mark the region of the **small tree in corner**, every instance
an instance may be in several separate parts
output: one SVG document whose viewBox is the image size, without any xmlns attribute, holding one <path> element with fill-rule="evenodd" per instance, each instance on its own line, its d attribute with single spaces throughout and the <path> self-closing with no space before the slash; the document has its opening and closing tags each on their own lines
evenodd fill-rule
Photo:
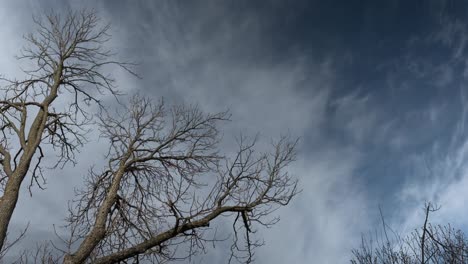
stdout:
<svg viewBox="0 0 468 264">
<path fill-rule="evenodd" d="M 425 216 L 423 225 L 404 238 L 401 237 L 394 232 L 390 232 L 390 239 L 388 233 L 388 228 L 383 220 L 383 237 L 376 236 L 374 240 L 363 237 L 362 242 L 360 247 L 352 251 L 353 255 L 351 262 L 353 264 L 463 264 L 468 263 L 468 241 L 465 235 L 461 230 L 457 230 L 449 225 L 442 226 L 429 224 L 429 214 L 440 209 L 429 203 L 424 207 Z"/>
</svg>

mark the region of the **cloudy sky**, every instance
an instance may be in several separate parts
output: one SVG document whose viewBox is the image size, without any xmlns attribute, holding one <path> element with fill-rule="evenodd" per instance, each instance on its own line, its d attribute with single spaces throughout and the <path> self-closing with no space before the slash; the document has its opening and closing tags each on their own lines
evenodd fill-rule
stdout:
<svg viewBox="0 0 468 264">
<path fill-rule="evenodd" d="M 468 231 L 468 215 L 464 206 L 468 201 L 468 159 L 467 117 L 468 41 L 468 5 L 462 1 L 396 1 L 325 1 L 303 0 L 289 1 L 213 0 L 187 1 L 167 0 L 113 1 L 5 0 L 0 2 L 0 74 L 13 77 L 20 71 L 14 56 L 24 43 L 22 35 L 34 30 L 31 17 L 53 10 L 58 12 L 86 7 L 95 9 L 103 20 L 112 23 L 112 40 L 108 46 L 118 52 L 120 58 L 137 62 L 136 72 L 143 78 L 139 79 L 120 72 L 115 73 L 119 89 L 129 94 L 137 92 L 156 99 L 164 98 L 171 103 L 196 103 L 206 111 L 231 110 L 233 120 L 223 128 L 224 139 L 228 142 L 240 133 L 260 136 L 267 139 L 287 133 L 300 138 L 299 158 L 289 170 L 299 179 L 302 192 L 289 207 L 278 211 L 282 221 L 273 228 L 262 232 L 267 244 L 256 253 L 257 263 L 347 263 L 351 249 L 359 245 L 361 234 L 378 229 L 380 205 L 389 226 L 404 233 L 422 224 L 422 207 L 427 200 L 443 206 L 433 217 L 434 222 L 449 223 Z M 94 154 L 105 148 L 105 142 L 96 141 L 83 147 L 77 166 L 48 172 L 47 191 L 36 190 L 32 198 L 25 190 L 11 225 L 12 233 L 32 223 L 23 247 L 52 238 L 53 225 L 61 225 L 66 214 L 67 201 L 89 166 L 98 162 Z M 206 263 L 225 263 L 229 254 L 216 247 L 201 260 Z"/>
</svg>

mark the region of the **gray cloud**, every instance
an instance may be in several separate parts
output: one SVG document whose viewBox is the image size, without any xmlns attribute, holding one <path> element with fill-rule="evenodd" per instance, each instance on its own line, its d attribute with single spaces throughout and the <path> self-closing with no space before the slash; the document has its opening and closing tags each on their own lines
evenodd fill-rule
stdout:
<svg viewBox="0 0 468 264">
<path fill-rule="evenodd" d="M 195 9 L 194 13 L 168 1 L 155 5 L 149 2 L 132 5 L 124 3 L 117 7 L 102 5 L 95 6 L 104 17 L 114 25 L 112 47 L 121 51 L 119 56 L 139 62 L 138 71 L 143 77 L 142 81 L 127 75 L 116 75 L 120 89 L 129 93 L 137 92 L 149 95 L 157 99 L 163 97 L 170 102 L 182 102 L 198 104 L 207 111 L 219 111 L 230 109 L 233 121 L 224 128 L 226 147 L 230 147 L 231 140 L 241 132 L 251 136 L 258 132 L 267 139 L 286 133 L 318 141 L 326 140 L 320 132 L 325 121 L 326 107 L 333 85 L 334 73 L 331 61 L 312 61 L 301 56 L 279 61 L 271 60 L 263 49 L 269 45 L 262 24 L 254 14 L 232 14 L 222 5 L 212 5 L 208 8 Z M 351 240 L 342 241 L 343 235 L 352 237 L 359 234 L 346 228 L 350 223 L 363 225 L 362 215 L 365 219 L 365 198 L 360 192 L 350 187 L 349 181 L 358 161 L 352 148 L 343 151 L 335 148 L 326 148 L 311 162 L 302 157 L 292 170 L 301 181 L 303 192 L 291 206 L 280 211 L 283 220 L 276 228 L 263 232 L 268 244 L 258 253 L 258 263 L 282 262 L 303 263 L 312 258 L 324 261 L 342 260 L 349 253 L 333 254 L 338 250 L 351 247 Z M 79 156 L 77 167 L 67 166 L 64 170 L 47 172 L 47 191 L 36 190 L 32 198 L 24 191 L 14 217 L 12 226 L 13 230 L 19 230 L 28 223 L 32 223 L 23 247 L 30 246 L 44 239 L 53 239 L 52 224 L 60 225 L 66 212 L 67 200 L 72 198 L 73 188 L 77 187 L 88 166 L 94 164 L 106 145 L 102 143 L 94 144 L 95 135 L 91 134 L 93 144 L 87 145 Z M 18 22 L 18 28 L 0 27 L 1 32 L 12 42 L 3 43 L 0 52 L 10 54 L 21 44 L 18 32 L 31 30 L 31 20 Z M 28 4 L 23 2 L 24 6 L 4 5 L 3 9 L 9 14 L 31 16 L 22 9 Z M 227 253 L 212 251 L 205 259 L 226 259 Z M 15 62 L 14 58 L 2 61 L 0 69 L 10 69 Z M 291 245 L 291 250 L 280 253 L 283 245 Z M 46 10 L 52 3 L 45 3 L 39 7 Z M 310 256 L 310 247 L 320 252 Z M 302 153 L 309 153 L 308 149 L 302 149 Z"/>
</svg>

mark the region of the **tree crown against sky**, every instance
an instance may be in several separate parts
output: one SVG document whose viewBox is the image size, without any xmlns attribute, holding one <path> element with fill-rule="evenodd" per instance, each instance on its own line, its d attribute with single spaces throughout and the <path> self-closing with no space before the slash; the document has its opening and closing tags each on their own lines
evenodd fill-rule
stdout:
<svg viewBox="0 0 468 264">
<path fill-rule="evenodd" d="M 9 224 L 25 181 L 29 182 L 30 192 L 34 185 L 41 187 L 41 178 L 47 178 L 48 169 L 43 169 L 43 159 L 56 151 L 58 158 L 52 169 L 58 169 L 69 162 L 78 162 L 74 155 L 85 142 L 94 140 L 86 137 L 86 128 L 97 126 L 102 137 L 109 141 L 109 149 L 102 169 L 76 173 L 85 181 L 70 205 L 70 213 L 66 220 L 70 235 L 54 248 L 40 245 L 36 252 L 27 251 L 20 257 L 19 262 L 33 261 L 75 263 L 114 263 L 118 261 L 143 260 L 159 263 L 171 260 L 188 258 L 207 249 L 208 242 L 214 243 L 227 239 L 232 240 L 230 261 L 253 262 L 253 250 L 263 243 L 255 235 L 256 226 L 272 226 L 279 220 L 271 215 L 278 207 L 287 205 L 297 193 L 297 181 L 288 174 L 288 166 L 295 158 L 297 141 L 286 137 L 272 143 L 272 151 L 263 153 L 254 150 L 257 139 L 237 138 L 238 148 L 232 155 L 225 155 L 218 146 L 220 124 L 230 118 L 227 112 L 207 114 L 195 106 L 166 107 L 163 101 L 156 101 L 136 95 L 122 105 L 119 113 L 112 113 L 99 98 L 104 92 L 120 98 L 114 79 L 105 73 L 105 66 L 114 65 L 131 72 L 131 64 L 112 60 L 113 53 L 106 49 L 106 43 L 110 38 L 107 25 L 103 25 L 94 12 L 85 10 L 63 14 L 54 13 L 35 19 L 37 31 L 25 37 L 29 44 L 19 58 L 29 61 L 32 67 L 24 70 L 26 80 L 2 79 L 1 126 L 3 135 L 0 147 L 2 169 L 0 181 L 0 256 L 4 256 L 17 240 L 7 237 Z M 232 222 L 232 236 L 219 238 L 212 224 L 218 219 Z M 98 106 L 98 113 L 90 112 L 90 105 Z"/>
</svg>

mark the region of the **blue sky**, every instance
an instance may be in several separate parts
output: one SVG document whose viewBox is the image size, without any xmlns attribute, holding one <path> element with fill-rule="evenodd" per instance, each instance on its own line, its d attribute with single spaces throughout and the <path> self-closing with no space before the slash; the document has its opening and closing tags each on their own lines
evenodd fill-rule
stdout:
<svg viewBox="0 0 468 264">
<path fill-rule="evenodd" d="M 351 248 L 359 245 L 360 235 L 378 228 L 380 206 L 393 229 L 407 232 L 421 225 L 423 202 L 434 201 L 443 207 L 434 217 L 435 222 L 450 222 L 466 231 L 468 218 L 464 205 L 468 200 L 468 144 L 466 132 L 468 62 L 466 45 L 468 38 L 468 5 L 462 1 L 278 1 L 213 1 L 45 1 L 10 1 L 0 2 L 0 73 L 11 77 L 18 73 L 14 56 L 24 42 L 20 36 L 34 29 L 31 16 L 51 10 L 61 11 L 85 7 L 96 9 L 101 17 L 112 24 L 111 48 L 118 51 L 120 57 L 138 62 L 136 70 L 143 79 L 137 79 L 116 71 L 119 88 L 128 93 L 138 92 L 157 99 L 163 97 L 171 103 L 184 102 L 199 104 L 205 111 L 220 111 L 230 109 L 233 121 L 225 127 L 225 148 L 229 152 L 231 139 L 240 133 L 254 135 L 258 133 L 266 139 L 287 133 L 301 138 L 299 159 L 290 169 L 301 182 L 302 192 L 290 206 L 279 211 L 282 221 L 272 229 L 261 232 L 267 243 L 257 254 L 257 263 L 347 263 Z M 52 224 L 60 224 L 66 212 L 66 203 L 74 186 L 79 186 L 81 172 L 96 161 L 89 154 L 102 152 L 104 142 L 97 142 L 83 148 L 79 165 L 50 173 L 46 192 L 38 190 L 32 198 L 25 192 L 14 218 L 13 228 L 20 229 L 33 219 L 40 219 L 44 224 L 30 228 L 24 247 L 51 236 Z M 227 259 L 222 248 L 210 249 L 204 260 L 215 264 Z"/>
</svg>

